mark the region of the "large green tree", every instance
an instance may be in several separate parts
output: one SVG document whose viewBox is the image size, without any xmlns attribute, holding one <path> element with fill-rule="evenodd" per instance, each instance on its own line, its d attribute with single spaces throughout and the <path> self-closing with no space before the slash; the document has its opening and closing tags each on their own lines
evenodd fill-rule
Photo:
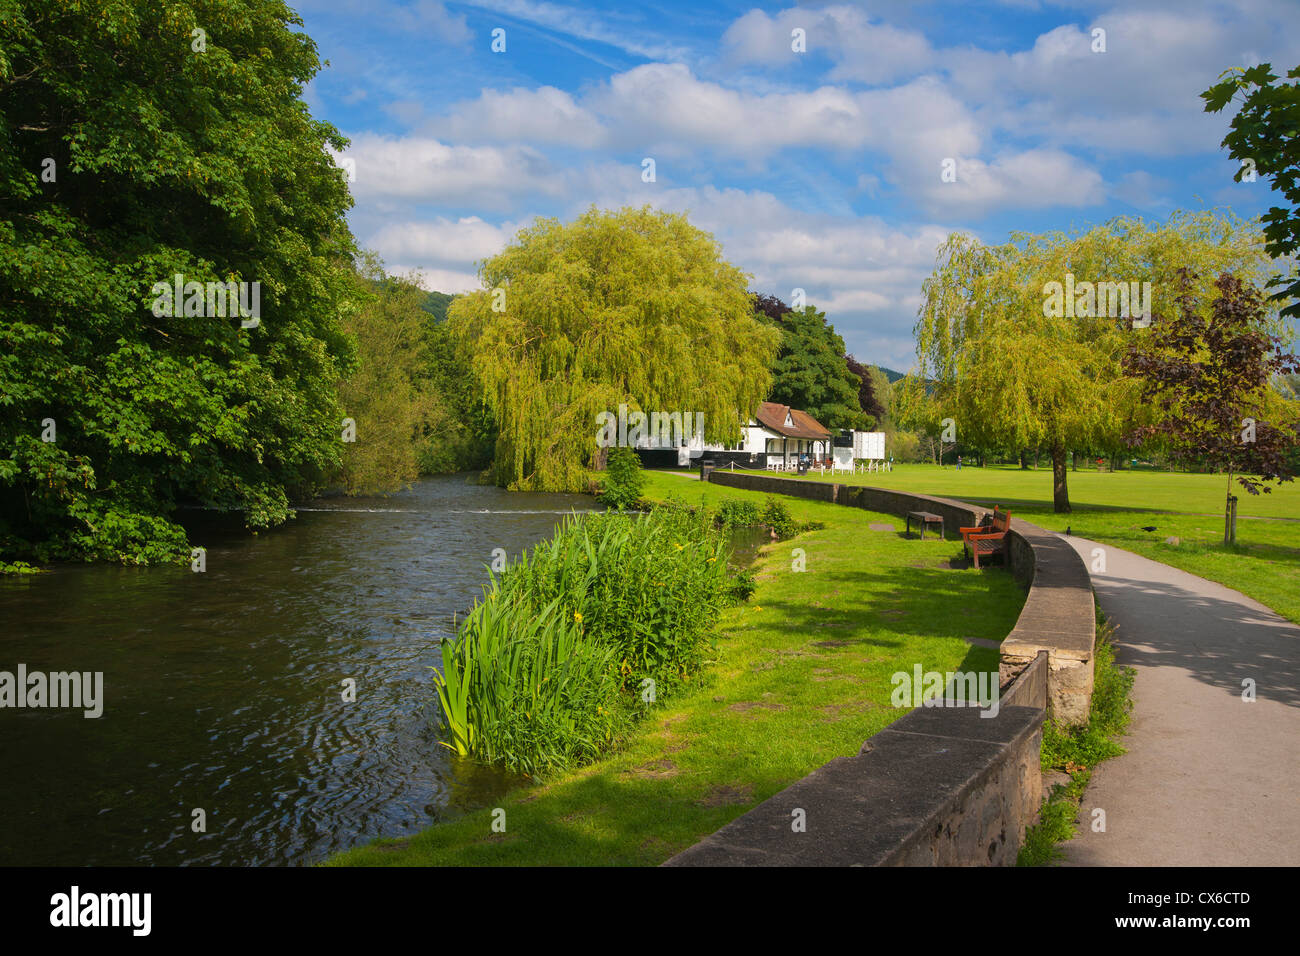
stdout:
<svg viewBox="0 0 1300 956">
<path fill-rule="evenodd" d="M 347 422 L 342 466 L 336 478 L 348 494 L 383 494 L 411 483 L 420 474 L 420 455 L 429 434 L 438 433 L 447 416 L 445 406 L 428 375 L 424 321 L 429 317 L 422 307 L 428 295 L 418 284 L 414 276 L 387 276 L 378 257 L 368 252 L 361 259 L 354 300 L 344 310 L 343 326 L 356 342 L 359 365 L 339 386 L 339 396 Z"/>
<path fill-rule="evenodd" d="M 1240 165 L 1234 177 L 1238 181 L 1252 182 L 1261 174 L 1271 177 L 1273 186 L 1290 203 L 1290 208 L 1273 206 L 1261 218 L 1267 251 L 1276 258 L 1293 257 L 1300 246 L 1300 135 L 1300 65 L 1285 74 L 1292 83 L 1279 83 L 1268 62 L 1251 68 L 1227 70 L 1221 81 L 1202 93 L 1206 112 L 1218 112 L 1224 109 L 1239 92 L 1242 96 L 1240 106 L 1221 144 Z M 1276 290 L 1271 297 L 1282 304 L 1281 315 L 1289 317 L 1300 316 L 1300 274 L 1291 262 L 1291 276 L 1281 275 L 1270 283 Z"/>
<path fill-rule="evenodd" d="M 722 442 L 737 441 L 741 426 L 769 390 L 769 364 L 778 334 L 755 318 L 744 274 L 723 259 L 717 241 L 679 215 L 646 208 L 611 211 L 590 210 L 570 224 L 541 218 L 480 268 L 483 289 L 455 298 L 447 319 L 472 355 L 472 365 L 499 428 L 493 474 L 502 486 L 534 490 L 577 490 L 586 486 L 584 468 L 594 463 L 599 447 L 598 413 L 616 413 L 621 402 L 634 411 L 703 414 L 705 439 Z"/>
<path fill-rule="evenodd" d="M 1137 298 L 1155 314 L 1168 307 L 1181 286 L 1180 270 L 1190 264 L 1200 275 L 1198 288 L 1207 292 L 1213 277 L 1228 271 L 1259 287 L 1266 281 L 1269 263 L 1258 228 L 1228 214 L 1210 212 L 1177 215 L 1158 225 L 1122 218 L 1077 234 L 1015 235 L 1006 245 L 986 246 L 965 234 L 953 234 L 940 249 L 936 271 L 925 283 L 916 331 L 920 370 L 907 380 L 900 397 L 908 420 L 942 436 L 948 428 L 957 442 L 988 448 L 1047 448 L 1052 456 L 1054 510 L 1068 512 L 1067 451 L 1072 448 L 1101 448 L 1119 443 L 1125 431 L 1148 423 L 1153 411 L 1139 402 L 1134 381 L 1121 375 L 1120 358 L 1148 319 L 1107 314 L 1120 311 L 1118 299 L 1100 298 L 1097 283 L 1139 283 Z"/>
<path fill-rule="evenodd" d="M 249 526 L 269 526 L 289 517 L 291 497 L 312 493 L 341 458 L 341 412 L 334 387 L 354 359 L 338 320 L 338 302 L 348 294 L 353 245 L 343 217 L 350 201 L 343 176 L 326 150 L 347 145 L 334 128 L 311 118 L 300 93 L 320 66 L 315 47 L 295 13 L 277 0 L 196 0 L 164 4 L 151 0 L 0 1 L 0 487 L 0 549 L 8 553 L 146 561 L 175 555 L 186 547 L 183 534 L 166 517 L 183 500 L 243 511 Z M 246 328 L 240 317 L 214 315 L 210 304 L 169 317 L 155 315 L 156 285 L 179 275 L 187 282 L 249 283 L 260 283 L 260 324 Z"/>
<path fill-rule="evenodd" d="M 422 473 L 444 473 L 486 469 L 495 457 L 496 424 L 491 410 L 484 400 L 482 388 L 464 340 L 456 335 L 447 319 L 448 310 L 456 296 L 431 291 L 427 295 L 424 306 L 425 351 L 426 359 L 425 373 L 438 399 L 421 448 L 419 463 Z"/>
<path fill-rule="evenodd" d="M 848 363 L 843 339 L 826 320 L 826 314 L 809 304 L 798 310 L 791 310 L 778 297 L 758 296 L 755 300 L 755 312 L 781 331 L 780 348 L 772 364 L 772 385 L 767 399 L 805 411 L 830 429 L 866 427 L 871 416 L 863 409 L 859 396 L 864 384 Z"/>
</svg>

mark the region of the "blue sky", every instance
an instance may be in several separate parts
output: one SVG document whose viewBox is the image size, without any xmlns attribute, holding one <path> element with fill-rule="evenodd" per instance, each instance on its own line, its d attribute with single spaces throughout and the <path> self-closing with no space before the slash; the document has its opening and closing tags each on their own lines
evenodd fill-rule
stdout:
<svg viewBox="0 0 1300 956">
<path fill-rule="evenodd" d="M 922 281 L 933 269 L 935 249 L 952 230 L 970 231 L 986 242 L 1004 242 L 1009 232 L 1085 228 L 1121 214 L 1161 220 L 1177 209 L 1226 208 L 1255 218 L 1274 201 L 1268 182 L 1233 183 L 1236 166 L 1219 147 L 1231 114 L 1206 115 L 1199 96 L 1226 68 L 1271 62 L 1279 74 L 1300 62 L 1300 0 L 1111 0 L 762 4 L 722 2 L 567 3 L 514 0 L 475 3 L 393 0 L 291 0 L 328 65 L 306 90 L 313 114 L 336 125 L 353 143 L 345 153 L 357 164 L 351 225 L 361 244 L 380 253 L 391 271 L 419 270 L 427 287 L 454 292 L 478 287 L 476 268 L 538 215 L 570 219 L 589 206 L 651 205 L 684 213 L 719 240 L 728 259 L 754 277 L 750 288 L 789 299 L 797 286 L 827 314 L 858 359 L 904 370 L 914 363 L 912 332 Z M 655 183 L 642 182 L 642 161 L 655 159 Z M 505 30 L 505 52 L 491 51 L 495 29 Z M 794 30 L 803 30 L 806 51 L 791 50 Z M 953 160 L 956 182 L 942 181 L 945 159 Z"/>
</svg>

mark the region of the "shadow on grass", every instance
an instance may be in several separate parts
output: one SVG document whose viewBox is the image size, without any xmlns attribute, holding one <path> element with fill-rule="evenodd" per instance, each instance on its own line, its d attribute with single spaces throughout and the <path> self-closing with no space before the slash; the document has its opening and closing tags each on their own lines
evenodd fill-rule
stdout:
<svg viewBox="0 0 1300 956">
<path fill-rule="evenodd" d="M 1127 528 L 1118 528 L 1113 525 L 1091 525 L 1083 515 L 1071 522 L 1072 536 L 1081 538 L 1101 540 L 1140 553 L 1153 547 L 1157 554 L 1148 556 L 1161 561 L 1159 554 L 1167 548 L 1169 556 L 1244 557 L 1259 561 L 1300 566 L 1300 527 L 1294 532 L 1295 546 L 1280 544 L 1273 541 L 1250 541 L 1251 529 L 1238 526 L 1238 543 L 1232 546 L 1222 544 L 1222 532 L 1218 529 L 1209 530 L 1189 527 L 1153 525 L 1153 532 L 1137 525 Z M 1180 537 L 1179 545 L 1167 545 L 1164 540 L 1171 535 Z M 1151 520 L 1151 512 L 1142 515 L 1147 520 Z M 1025 519 L 1031 522 L 1035 519 L 1031 516 Z"/>
<path fill-rule="evenodd" d="M 954 542 L 945 542 L 945 553 L 928 556 L 936 563 L 925 567 L 887 567 L 879 569 L 831 570 L 818 575 L 828 588 L 838 589 L 842 594 L 868 593 L 869 599 L 846 602 L 835 608 L 814 608 L 805 601 L 765 600 L 764 605 L 777 611 L 796 628 L 813 635 L 832 625 L 871 628 L 877 635 L 835 636 L 857 645 L 898 648 L 904 638 L 953 638 L 980 637 L 1001 640 L 1014 626 L 1026 597 L 1008 570 L 998 566 L 966 571 L 953 570 L 950 562 L 962 560 L 947 552 Z M 898 636 L 899 640 L 882 639 L 877 634 L 881 631 Z M 972 574 L 980 577 L 978 589 L 972 589 Z"/>
<path fill-rule="evenodd" d="M 701 840 L 788 785 L 775 780 L 726 780 L 691 777 L 645 778 L 626 773 L 604 773 L 566 782 L 561 791 L 532 798 L 525 794 L 503 803 L 506 832 L 492 833 L 492 810 L 485 810 L 395 841 L 358 848 L 333 863 L 370 866 L 453 865 L 487 866 L 510 865 L 654 866 Z"/>
</svg>

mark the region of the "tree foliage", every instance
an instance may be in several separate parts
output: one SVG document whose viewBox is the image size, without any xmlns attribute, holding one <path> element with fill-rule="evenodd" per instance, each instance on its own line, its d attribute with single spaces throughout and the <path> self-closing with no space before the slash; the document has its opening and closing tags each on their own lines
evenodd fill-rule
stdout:
<svg viewBox="0 0 1300 956">
<path fill-rule="evenodd" d="M 858 404 L 861 411 L 871 418 L 870 424 L 878 428 L 885 416 L 885 409 L 877 394 L 878 383 L 885 377 L 878 370 L 861 364 L 851 355 L 845 355 L 844 359 L 849 371 L 859 379 Z"/>
<path fill-rule="evenodd" d="M 426 374 L 437 399 L 419 451 L 419 467 L 423 475 L 467 471 L 482 471 L 493 461 L 496 439 L 496 424 L 491 410 L 484 400 L 481 384 L 473 368 L 472 356 L 463 337 L 458 337 L 446 319 L 449 308 L 456 296 L 431 291 L 427 295 L 423 308 L 426 314 L 424 322 Z"/>
<path fill-rule="evenodd" d="M 448 319 L 472 354 L 472 366 L 499 429 L 492 474 L 500 485 L 529 490 L 581 490 L 597 449 L 597 413 L 616 412 L 621 402 L 634 410 L 703 414 L 706 440 L 732 443 L 769 388 L 768 366 L 778 335 L 755 319 L 744 274 L 722 259 L 717 241 L 679 215 L 644 208 L 601 211 L 593 208 L 570 224 L 540 218 L 479 270 L 484 289 L 455 298 Z"/>
<path fill-rule="evenodd" d="M 1239 182 L 1261 174 L 1272 177 L 1274 189 L 1284 196 L 1291 208 L 1273 206 L 1261 217 L 1267 252 L 1274 257 L 1294 256 L 1300 245 L 1300 133 L 1300 82 L 1279 83 L 1268 62 L 1251 68 L 1226 71 L 1220 82 L 1201 93 L 1207 112 L 1221 112 L 1239 91 L 1244 98 L 1221 145 L 1228 148 L 1230 156 L 1242 164 L 1233 178 Z M 1300 273 L 1293 268 L 1291 277 L 1279 276 L 1269 284 L 1277 289 L 1271 298 L 1284 303 L 1280 314 L 1289 317 L 1300 316 Z M 1286 73 L 1287 79 L 1300 80 L 1300 66 Z"/>
<path fill-rule="evenodd" d="M 1193 288 L 1193 275 L 1183 273 L 1179 291 L 1168 311 L 1157 316 L 1148 342 L 1132 344 L 1123 359 L 1124 371 L 1142 382 L 1142 399 L 1159 405 L 1167 413 L 1155 423 L 1138 429 L 1129 437 L 1134 444 L 1159 436 L 1176 459 L 1207 464 L 1234 476 L 1251 495 L 1270 491 L 1266 481 L 1292 481 L 1290 457 L 1300 439 L 1293 409 L 1286 409 L 1282 396 L 1273 388 L 1273 376 L 1300 373 L 1300 358 L 1286 351 L 1284 339 L 1270 331 L 1261 293 L 1228 273 L 1216 279 L 1217 294 L 1208 310 Z"/>
<path fill-rule="evenodd" d="M 784 316 L 792 310 L 783 300 L 776 296 L 766 294 L 754 293 L 754 306 L 755 312 L 764 316 L 773 324 L 779 326 Z"/>
<path fill-rule="evenodd" d="M 860 428 L 868 425 L 868 415 L 861 406 L 859 396 L 864 383 L 847 365 L 844 341 L 826 320 L 826 315 L 810 305 L 793 312 L 778 297 L 762 295 L 755 298 L 755 313 L 773 322 L 781 330 L 780 348 L 772 364 L 772 383 L 768 400 L 806 411 L 827 428 Z"/>
<path fill-rule="evenodd" d="M 76 3 L 6 0 L 0 13 L 0 443 L 0 550 L 147 562 L 183 549 L 183 534 L 164 516 L 180 500 L 243 511 L 250 527 L 285 521 L 291 496 L 310 493 L 339 462 L 341 412 L 334 389 L 353 359 L 338 319 L 338 304 L 348 293 L 352 242 L 342 215 L 350 204 L 344 178 L 326 150 L 347 145 L 332 126 L 313 120 L 299 96 L 319 66 L 316 49 L 293 12 L 276 0 L 223 0 L 162 4 L 147 0 L 84 0 Z M 260 282 L 260 326 L 244 329 L 238 317 L 154 317 L 152 286 L 177 274 L 196 282 Z M 56 424 L 56 440 L 42 441 L 44 420 Z"/>
<path fill-rule="evenodd" d="M 1119 442 L 1126 430 L 1145 423 L 1150 411 L 1139 404 L 1135 383 L 1121 375 L 1120 358 L 1136 334 L 1132 317 L 1052 314 L 1045 301 L 1049 282 L 1063 283 L 1069 272 L 1077 282 L 1149 282 L 1152 313 L 1172 302 L 1180 268 L 1192 262 L 1204 270 L 1235 271 L 1250 282 L 1265 282 L 1269 262 L 1257 229 L 1232 216 L 1209 213 L 1175 215 L 1165 224 L 1150 226 L 1140 220 L 1121 218 L 1079 234 L 1013 235 L 1010 243 L 987 247 L 967 235 L 955 234 L 941 247 L 935 272 L 925 281 L 916 332 L 921 369 L 906 380 L 896 398 L 908 423 L 935 434 L 945 418 L 951 419 L 958 442 L 988 448 L 1049 448 L 1053 458 L 1054 503 L 1057 511 L 1069 511 L 1065 451 L 1077 447 L 1101 447 Z"/>
<path fill-rule="evenodd" d="M 419 449 L 431 434 L 437 436 L 448 414 L 427 373 L 424 302 L 427 294 L 413 278 L 386 277 L 376 256 L 364 255 L 357 283 L 357 303 L 345 310 L 344 328 L 356 341 L 359 364 L 350 376 L 340 383 L 338 391 L 344 412 L 354 428 L 345 443 L 342 465 L 337 478 L 348 494 L 371 494 L 392 492 L 413 482 L 420 473 Z"/>
<path fill-rule="evenodd" d="M 608 456 L 604 487 L 599 499 L 604 503 L 619 509 L 630 508 L 640 499 L 644 485 L 644 476 L 638 455 L 632 448 L 619 447 L 611 450 Z"/>
</svg>

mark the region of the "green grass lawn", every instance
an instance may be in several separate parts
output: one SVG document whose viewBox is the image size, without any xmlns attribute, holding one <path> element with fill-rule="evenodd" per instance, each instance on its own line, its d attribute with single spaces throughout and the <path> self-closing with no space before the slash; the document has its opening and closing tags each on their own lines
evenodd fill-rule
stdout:
<svg viewBox="0 0 1300 956">
<path fill-rule="evenodd" d="M 948 565 L 961 549 L 957 543 L 903 538 L 901 519 L 836 505 L 783 498 L 796 520 L 824 522 L 826 527 L 762 549 L 756 561 L 757 590 L 746 604 L 725 611 L 720 624 L 717 657 L 701 683 L 660 704 L 618 753 L 576 772 L 508 794 L 498 802 L 505 815 L 505 832 L 493 832 L 493 808 L 485 808 L 403 839 L 380 841 L 331 858 L 330 865 L 650 865 L 660 863 L 833 758 L 856 753 L 864 740 L 907 712 L 890 706 L 891 675 L 920 663 L 925 671 L 997 671 L 997 651 L 968 644 L 964 637 L 1000 640 L 1011 630 L 1025 597 L 1007 572 L 963 570 Z M 766 495 L 695 482 L 676 474 L 650 473 L 645 495 L 659 501 L 672 494 L 692 504 L 735 498 L 764 502 Z M 792 549 L 806 551 L 806 572 L 792 572 Z M 870 530 L 870 523 L 888 523 L 895 531 Z"/>
<path fill-rule="evenodd" d="M 891 473 L 809 475 L 808 479 L 891 488 L 991 504 L 1000 504 L 1013 511 L 1016 507 L 1052 510 L 1052 469 L 1022 470 L 1015 465 L 954 468 L 923 464 L 898 464 Z M 1068 492 L 1073 509 L 1119 508 L 1124 510 L 1194 512 L 1222 516 L 1228 480 L 1224 475 L 1172 473 L 1146 470 L 1111 472 L 1082 470 L 1068 474 Z M 1239 517 L 1264 517 L 1300 519 L 1300 481 L 1276 486 L 1270 494 L 1250 496 L 1234 483 Z"/>
<path fill-rule="evenodd" d="M 1223 512 L 1226 476 L 1139 471 L 1099 472 L 1089 470 L 1069 473 L 1068 485 L 1073 512 L 1059 515 L 1052 512 L 1051 468 L 1023 471 L 1015 466 L 965 467 L 958 473 L 953 466 L 897 465 L 893 472 L 833 476 L 840 483 L 885 487 L 970 501 L 989 506 L 1000 504 L 1015 515 L 1060 533 L 1068 527 L 1073 534 L 1116 546 L 1232 587 L 1300 624 L 1300 481 L 1284 484 L 1265 495 L 1250 496 L 1239 489 L 1237 547 L 1223 547 Z M 1181 539 L 1178 547 L 1163 543 L 1169 535 Z M 809 480 L 830 481 L 833 477 L 811 474 Z"/>
</svg>

